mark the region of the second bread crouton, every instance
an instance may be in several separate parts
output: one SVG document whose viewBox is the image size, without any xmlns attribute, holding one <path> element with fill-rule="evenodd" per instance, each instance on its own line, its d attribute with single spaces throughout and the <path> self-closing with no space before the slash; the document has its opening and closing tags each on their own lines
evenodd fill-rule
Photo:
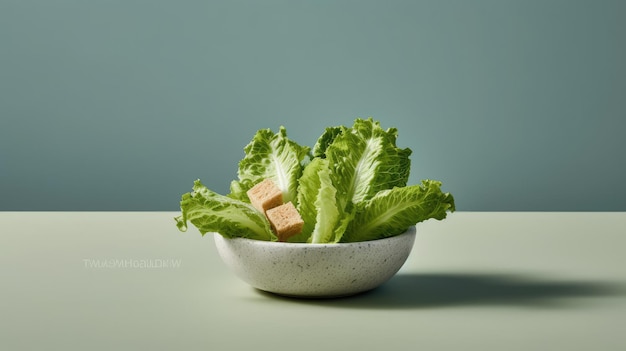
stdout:
<svg viewBox="0 0 626 351">
<path fill-rule="evenodd" d="M 300 215 L 297 210 L 291 202 L 288 202 L 277 207 L 270 209 L 265 213 L 270 223 L 272 228 L 280 241 L 285 241 L 290 237 L 294 235 L 299 234 L 302 230 L 304 223 Z"/>
</svg>

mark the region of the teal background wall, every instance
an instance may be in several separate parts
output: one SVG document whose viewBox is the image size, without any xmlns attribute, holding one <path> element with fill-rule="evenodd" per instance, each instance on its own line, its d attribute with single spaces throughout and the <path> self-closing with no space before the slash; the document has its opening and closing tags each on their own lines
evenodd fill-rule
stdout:
<svg viewBox="0 0 626 351">
<path fill-rule="evenodd" d="M 226 193 L 244 148 L 257 129 L 285 126 L 290 137 L 303 144 L 312 145 L 325 126 L 351 124 L 355 117 L 375 117 L 386 127 L 399 128 L 399 146 L 413 149 L 411 183 L 427 178 L 438 179 L 456 196 L 458 210 L 473 211 L 537 210 L 590 211 L 626 211 L 626 137 L 626 1 L 525 0 L 425 1 L 314 1 L 0 0 L 0 210 L 177 210 L 180 194 L 189 190 L 196 177 L 217 192 Z"/>
</svg>

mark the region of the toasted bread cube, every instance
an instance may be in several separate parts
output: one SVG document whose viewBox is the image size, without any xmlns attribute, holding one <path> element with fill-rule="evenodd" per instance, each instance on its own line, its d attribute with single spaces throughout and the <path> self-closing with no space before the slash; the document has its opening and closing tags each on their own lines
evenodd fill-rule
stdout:
<svg viewBox="0 0 626 351">
<path fill-rule="evenodd" d="M 278 237 L 279 241 L 285 241 L 292 236 L 298 234 L 302 231 L 304 223 L 300 215 L 297 210 L 291 202 L 286 203 L 281 205 L 268 210 L 267 209 L 266 215 L 271 225 L 272 229 Z"/>
<path fill-rule="evenodd" d="M 266 179 L 257 184 L 247 191 L 248 196 L 252 205 L 261 212 L 264 213 L 270 209 L 283 204 L 283 200 L 282 191 L 277 187 L 273 181 L 269 179 Z"/>
</svg>

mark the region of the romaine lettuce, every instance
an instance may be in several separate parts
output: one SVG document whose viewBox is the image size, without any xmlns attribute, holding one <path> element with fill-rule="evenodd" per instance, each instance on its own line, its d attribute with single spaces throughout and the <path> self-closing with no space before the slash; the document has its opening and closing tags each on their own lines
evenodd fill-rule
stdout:
<svg viewBox="0 0 626 351">
<path fill-rule="evenodd" d="M 335 235 L 334 231 L 340 218 L 340 213 L 336 201 L 336 190 L 332 183 L 330 176 L 331 172 L 328 160 L 321 158 L 314 158 L 305 168 L 299 183 L 300 185 L 298 193 L 298 210 L 304 222 L 302 233 L 294 237 L 289 241 L 307 241 L 313 243 L 324 243 L 335 242 L 339 240 Z"/>
<path fill-rule="evenodd" d="M 433 218 L 439 220 L 446 218 L 447 212 L 455 210 L 454 198 L 451 194 L 442 192 L 440 188 L 442 182 L 431 180 L 423 180 L 421 185 L 414 185 L 403 187 L 398 187 L 378 192 L 374 197 L 358 205 L 354 217 L 349 224 L 342 241 L 348 242 L 373 240 L 396 235 L 405 231 L 411 226 L 428 219 Z"/>
<path fill-rule="evenodd" d="M 315 144 L 313 148 L 312 155 L 314 157 L 326 158 L 326 150 L 330 144 L 332 144 L 335 138 L 342 133 L 345 127 L 339 126 L 334 127 L 327 127 L 322 135 L 318 139 Z"/>
<path fill-rule="evenodd" d="M 264 214 L 258 211 L 250 204 L 215 193 L 204 186 L 199 180 L 195 180 L 192 192 L 183 194 L 180 204 L 182 215 L 175 218 L 179 230 L 186 231 L 188 220 L 204 235 L 208 232 L 217 232 L 226 237 L 245 237 L 258 240 L 276 241 L 277 237 L 271 230 L 270 224 Z"/>
<path fill-rule="evenodd" d="M 325 150 L 326 157 L 333 166 L 331 178 L 337 190 L 337 197 L 340 208 L 344 210 L 348 208 L 349 204 L 357 204 L 374 196 L 378 191 L 405 186 L 408 180 L 410 168 L 410 149 L 401 149 L 396 146 L 397 129 L 393 128 L 384 131 L 378 122 L 370 118 L 366 120 L 357 118 L 352 128 L 341 127 L 341 133 L 337 134 Z"/>
<path fill-rule="evenodd" d="M 262 129 L 257 132 L 250 143 L 244 148 L 245 156 L 239 163 L 238 174 L 238 180 L 231 182 L 231 190 L 230 197 L 249 202 L 246 192 L 256 184 L 268 178 L 272 180 L 282 191 L 284 202 L 292 201 L 296 206 L 298 181 L 302 173 L 305 157 L 311 152 L 309 147 L 301 146 L 287 137 L 286 129 L 281 126 L 278 133 L 274 134 L 270 129 Z"/>
<path fill-rule="evenodd" d="M 245 157 L 239 162 L 238 179 L 231 182 L 230 193 L 224 196 L 212 192 L 198 181 L 194 183 L 193 192 L 182 195 L 181 205 L 182 215 L 175 218 L 180 231 L 186 230 L 188 220 L 203 234 L 212 230 L 228 237 L 246 237 L 260 240 L 277 241 L 266 216 L 251 206 L 246 192 L 256 184 L 269 177 L 283 192 L 283 202 L 291 201 L 296 207 L 304 222 L 303 232 L 289 238 L 288 242 L 331 243 L 373 240 L 400 234 L 413 225 L 431 218 L 440 220 L 446 218 L 448 212 L 456 211 L 453 195 L 441 191 L 441 182 L 433 180 L 423 180 L 420 185 L 406 186 L 409 177 L 411 149 L 396 147 L 398 132 L 394 127 L 383 131 L 378 120 L 357 118 L 352 127 L 340 126 L 326 128 L 312 149 L 302 146 L 287 138 L 286 130 L 282 125 L 276 135 L 269 129 L 259 130 L 244 149 Z"/>
</svg>

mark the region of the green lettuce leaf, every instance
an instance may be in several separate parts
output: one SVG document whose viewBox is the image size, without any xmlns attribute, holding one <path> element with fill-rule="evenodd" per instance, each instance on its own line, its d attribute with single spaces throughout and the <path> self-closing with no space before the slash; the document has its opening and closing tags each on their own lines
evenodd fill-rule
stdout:
<svg viewBox="0 0 626 351">
<path fill-rule="evenodd" d="M 380 127 L 380 123 L 370 118 L 366 119 L 356 119 L 352 128 L 340 127 L 342 133 L 328 132 L 323 135 L 333 134 L 334 138 L 326 147 L 325 154 L 333 169 L 331 176 L 332 181 L 337 190 L 337 199 L 341 209 L 347 209 L 350 203 L 356 204 L 369 199 L 382 190 L 405 186 L 409 178 L 411 149 L 401 149 L 396 146 L 397 129 L 391 128 L 384 130 Z"/>
<path fill-rule="evenodd" d="M 239 162 L 238 179 L 231 181 L 230 194 L 223 196 L 211 191 L 198 181 L 194 183 L 193 192 L 182 195 L 181 205 L 182 215 L 175 218 L 179 229 L 185 232 L 189 220 L 203 235 L 207 232 L 217 232 L 226 237 L 245 237 L 260 240 L 273 241 L 277 240 L 265 215 L 251 206 L 246 191 L 265 179 L 271 179 L 283 192 L 283 202 L 292 202 L 304 220 L 304 227 L 301 233 L 288 239 L 289 242 L 327 243 L 365 241 L 398 235 L 417 223 L 433 218 L 440 220 L 455 210 L 454 199 L 451 194 L 441 192 L 441 182 L 426 179 L 418 185 L 406 186 L 409 179 L 411 150 L 397 147 L 397 128 L 383 130 L 377 120 L 357 118 L 352 127 L 340 126 L 326 128 L 312 149 L 298 144 L 287 138 L 284 126 L 275 134 L 269 129 L 259 130 L 244 149 L 245 157 Z"/>
<path fill-rule="evenodd" d="M 373 197 L 359 205 L 355 215 L 342 238 L 342 242 L 368 241 L 401 234 L 411 226 L 431 218 L 439 220 L 446 218 L 448 211 L 455 211 L 454 197 L 449 193 L 443 193 L 440 188 L 442 182 L 431 180 L 423 180 L 421 184 L 395 188 L 381 191 Z"/>
<path fill-rule="evenodd" d="M 336 190 L 331 181 L 330 176 L 330 169 L 328 160 L 321 158 L 314 158 L 305 168 L 300 179 L 300 185 L 298 193 L 298 210 L 304 222 L 304 226 L 301 234 L 294 236 L 291 241 L 306 241 L 312 243 L 329 243 L 339 241 L 335 237 L 335 229 L 340 218 L 340 212 L 336 203 Z"/>
<path fill-rule="evenodd" d="M 313 148 L 312 155 L 313 157 L 317 157 L 326 158 L 326 150 L 331 143 L 333 142 L 336 137 L 342 133 L 343 128 L 338 126 L 336 127 L 327 127 L 322 135 L 318 139 L 315 144 Z"/>
<path fill-rule="evenodd" d="M 244 148 L 245 156 L 239 163 L 238 174 L 238 180 L 231 182 L 231 191 L 229 197 L 249 202 L 246 192 L 255 185 L 268 177 L 282 190 L 284 202 L 293 202 L 296 206 L 298 181 L 302 173 L 305 157 L 311 152 L 309 147 L 301 146 L 287 137 L 286 129 L 281 126 L 279 132 L 275 134 L 269 129 L 262 129 L 257 132 L 250 143 Z"/>
<path fill-rule="evenodd" d="M 241 237 L 269 241 L 276 241 L 277 237 L 271 230 L 270 224 L 264 214 L 255 209 L 252 205 L 214 192 L 205 187 L 199 180 L 195 180 L 192 192 L 183 194 L 180 205 L 182 214 L 175 218 L 177 226 L 181 231 L 186 231 L 188 220 L 204 235 L 208 232 L 217 232 L 226 237 Z"/>
</svg>

